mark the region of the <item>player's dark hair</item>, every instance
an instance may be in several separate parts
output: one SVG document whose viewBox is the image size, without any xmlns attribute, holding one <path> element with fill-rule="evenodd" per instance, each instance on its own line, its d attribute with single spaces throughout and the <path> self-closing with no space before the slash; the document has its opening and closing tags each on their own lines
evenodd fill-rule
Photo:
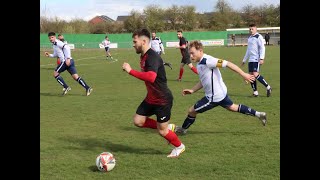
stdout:
<svg viewBox="0 0 320 180">
<path fill-rule="evenodd" d="M 250 24 L 249 27 L 256 27 L 256 24 L 252 23 L 254 24 Z"/>
<path fill-rule="evenodd" d="M 108 36 L 105 36 L 105 38 L 108 38 Z"/>
<path fill-rule="evenodd" d="M 133 39 L 137 34 L 138 37 L 143 36 L 145 36 L 149 38 L 150 40 L 151 35 L 150 37 L 150 33 L 147 29 L 143 28 L 144 29 L 139 29 L 134 32 L 132 36 Z"/>
<path fill-rule="evenodd" d="M 50 36 L 55 36 L 56 35 L 55 32 L 49 32 L 48 34 L 48 38 Z"/>
<path fill-rule="evenodd" d="M 192 40 L 189 44 L 189 48 L 194 47 L 195 47 L 196 50 L 203 49 L 203 46 L 201 42 L 197 40 L 193 41 Z"/>
<path fill-rule="evenodd" d="M 58 34 L 58 36 L 62 36 L 62 34 Z"/>
<path fill-rule="evenodd" d="M 177 32 L 181 32 L 182 34 L 182 30 L 177 30 Z"/>
</svg>

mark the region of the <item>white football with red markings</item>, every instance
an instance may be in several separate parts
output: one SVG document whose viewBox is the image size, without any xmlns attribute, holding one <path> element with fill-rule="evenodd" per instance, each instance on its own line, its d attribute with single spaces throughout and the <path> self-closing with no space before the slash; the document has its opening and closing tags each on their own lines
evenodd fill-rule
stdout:
<svg viewBox="0 0 320 180">
<path fill-rule="evenodd" d="M 116 161 L 112 153 L 108 152 L 103 152 L 97 156 L 96 161 L 96 165 L 99 170 L 99 171 L 104 172 L 108 172 L 110 171 L 115 167 Z"/>
</svg>

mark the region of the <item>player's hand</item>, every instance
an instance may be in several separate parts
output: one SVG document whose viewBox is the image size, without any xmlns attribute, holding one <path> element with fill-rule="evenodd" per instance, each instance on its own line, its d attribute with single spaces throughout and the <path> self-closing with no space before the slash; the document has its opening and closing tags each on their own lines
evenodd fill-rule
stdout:
<svg viewBox="0 0 320 180">
<path fill-rule="evenodd" d="M 188 94 L 192 94 L 194 91 L 191 89 L 184 89 L 182 92 L 183 97 L 184 96 Z"/>
<path fill-rule="evenodd" d="M 45 52 L 45 56 L 48 57 L 49 57 L 49 53 L 47 52 Z"/>
<path fill-rule="evenodd" d="M 130 72 L 132 68 L 131 68 L 130 64 L 129 64 L 125 62 L 124 62 L 122 66 L 123 71 L 126 71 L 128 74 Z"/>
<path fill-rule="evenodd" d="M 256 77 L 255 79 L 254 75 L 246 73 L 245 73 L 243 77 L 244 78 L 246 83 L 248 84 L 250 81 L 251 83 L 255 81 Z"/>
<path fill-rule="evenodd" d="M 165 54 L 164 50 L 163 52 L 162 50 L 162 54 Z"/>
<path fill-rule="evenodd" d="M 261 60 L 260 58 L 259 63 L 261 66 L 264 62 L 264 60 L 262 59 Z"/>
<path fill-rule="evenodd" d="M 239 65 L 242 66 L 246 63 L 243 62 Z"/>
</svg>

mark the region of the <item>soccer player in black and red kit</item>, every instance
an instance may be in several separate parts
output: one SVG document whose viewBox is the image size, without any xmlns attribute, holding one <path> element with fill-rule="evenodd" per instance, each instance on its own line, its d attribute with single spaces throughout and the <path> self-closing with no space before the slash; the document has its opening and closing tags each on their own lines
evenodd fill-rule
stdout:
<svg viewBox="0 0 320 180">
<path fill-rule="evenodd" d="M 177 36 L 179 40 L 179 46 L 176 48 L 180 49 L 181 54 L 182 56 L 182 60 L 181 60 L 179 76 L 177 80 L 180 81 L 181 81 L 184 70 L 184 65 L 187 64 L 192 71 L 196 74 L 198 74 L 197 70 L 193 65 L 190 59 L 190 56 L 188 50 L 188 41 L 183 37 L 182 30 L 178 30 L 177 32 Z"/>
<path fill-rule="evenodd" d="M 185 146 L 181 142 L 177 136 L 174 131 L 175 125 L 169 123 L 170 118 L 171 114 L 171 110 L 173 103 L 173 96 L 170 90 L 167 85 L 166 73 L 164 67 L 162 58 L 154 51 L 150 47 L 150 32 L 146 29 L 140 29 L 133 33 L 132 37 L 133 39 L 133 46 L 135 49 L 137 54 L 141 54 L 140 59 L 140 65 L 141 71 L 138 71 L 131 68 L 130 64 L 123 62 L 122 69 L 131 75 L 139 79 L 144 81 L 147 89 L 147 94 L 145 98 L 142 103 L 138 107 L 134 116 L 134 123 L 137 127 L 146 128 L 158 129 L 159 134 L 167 140 L 171 144 L 175 147 L 167 157 L 178 157 L 185 150 Z M 150 119 L 149 117 L 155 114 L 158 120 Z"/>
</svg>

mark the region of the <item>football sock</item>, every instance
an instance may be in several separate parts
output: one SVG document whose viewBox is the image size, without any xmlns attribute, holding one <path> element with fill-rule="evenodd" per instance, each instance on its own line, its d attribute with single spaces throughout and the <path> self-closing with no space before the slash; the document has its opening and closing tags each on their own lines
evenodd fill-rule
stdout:
<svg viewBox="0 0 320 180">
<path fill-rule="evenodd" d="M 57 83 L 61 84 L 64 88 L 68 88 L 68 85 L 64 82 L 63 78 L 59 75 L 54 78 L 59 82 Z"/>
<path fill-rule="evenodd" d="M 250 81 L 251 86 L 253 90 L 253 91 L 257 91 L 256 82 L 256 80 L 251 83 Z"/>
<path fill-rule="evenodd" d="M 251 108 L 241 104 L 239 104 L 238 108 L 238 112 L 248 115 L 250 115 L 255 116 L 256 114 L 256 110 L 252 109 Z"/>
<path fill-rule="evenodd" d="M 197 69 L 194 67 L 192 67 L 191 70 L 196 74 L 198 74 Z"/>
<path fill-rule="evenodd" d="M 176 147 L 179 147 L 181 144 L 181 142 L 176 134 L 170 130 L 169 130 L 167 135 L 163 137 L 168 141 L 168 142 Z"/>
<path fill-rule="evenodd" d="M 181 79 L 184 71 L 184 68 L 180 68 L 179 79 Z"/>
<path fill-rule="evenodd" d="M 260 74 L 255 78 L 266 87 L 268 86 L 268 84 L 263 77 L 264 76 L 261 76 Z"/>
<path fill-rule="evenodd" d="M 78 77 L 77 82 L 86 89 L 90 88 L 81 77 Z"/>
<path fill-rule="evenodd" d="M 256 111 L 255 115 L 256 117 L 260 117 L 260 115 L 261 113 L 257 111 Z"/>
<path fill-rule="evenodd" d="M 182 128 L 187 129 L 195 122 L 195 117 L 193 117 L 189 115 L 188 115 L 184 122 L 182 126 Z"/>
<path fill-rule="evenodd" d="M 145 122 L 142 127 L 144 128 L 148 128 L 157 129 L 157 121 L 153 119 L 147 117 Z"/>
</svg>

